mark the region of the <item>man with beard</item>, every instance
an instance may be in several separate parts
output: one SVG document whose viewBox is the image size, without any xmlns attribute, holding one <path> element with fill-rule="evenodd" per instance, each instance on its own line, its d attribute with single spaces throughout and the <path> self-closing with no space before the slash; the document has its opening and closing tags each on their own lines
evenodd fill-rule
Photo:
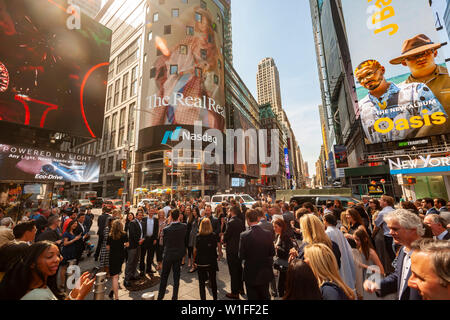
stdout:
<svg viewBox="0 0 450 320">
<path fill-rule="evenodd" d="M 355 76 L 360 84 L 369 91 L 368 95 L 359 102 L 360 114 L 363 126 L 368 142 L 372 144 L 393 141 L 397 141 L 415 137 L 417 130 L 420 126 L 420 120 L 410 124 L 410 118 L 414 116 L 418 118 L 426 114 L 430 116 L 437 111 L 441 112 L 447 117 L 443 108 L 432 92 L 425 84 L 415 83 L 396 85 L 387 81 L 384 76 L 386 71 L 384 67 L 376 60 L 366 60 L 359 65 L 355 71 Z"/>
</svg>

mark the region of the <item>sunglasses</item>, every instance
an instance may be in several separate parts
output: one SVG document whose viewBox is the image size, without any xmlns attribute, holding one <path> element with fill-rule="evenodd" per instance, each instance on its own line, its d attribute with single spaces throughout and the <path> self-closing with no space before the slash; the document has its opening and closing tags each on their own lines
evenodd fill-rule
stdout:
<svg viewBox="0 0 450 320">
<path fill-rule="evenodd" d="M 434 50 L 427 50 L 423 52 L 415 55 L 413 56 L 407 57 L 406 60 L 410 61 L 414 61 L 420 58 L 428 56 L 434 53 Z"/>
</svg>

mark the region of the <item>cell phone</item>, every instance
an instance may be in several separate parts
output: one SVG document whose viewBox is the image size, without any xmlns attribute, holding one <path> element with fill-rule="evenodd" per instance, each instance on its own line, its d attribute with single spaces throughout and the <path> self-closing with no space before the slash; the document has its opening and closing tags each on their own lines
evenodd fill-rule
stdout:
<svg viewBox="0 0 450 320">
<path fill-rule="evenodd" d="M 94 279 L 99 270 L 99 268 L 98 267 L 94 267 L 90 272 L 89 276 L 89 280 L 90 280 Z"/>
</svg>

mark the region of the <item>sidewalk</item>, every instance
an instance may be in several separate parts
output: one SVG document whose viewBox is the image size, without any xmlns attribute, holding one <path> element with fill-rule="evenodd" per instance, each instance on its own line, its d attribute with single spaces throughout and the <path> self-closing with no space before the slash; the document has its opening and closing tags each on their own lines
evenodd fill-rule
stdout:
<svg viewBox="0 0 450 320">
<path fill-rule="evenodd" d="M 197 272 L 191 273 L 187 272 L 191 269 L 187 265 L 187 258 L 186 261 L 186 265 L 182 266 L 181 273 L 178 300 L 200 300 L 200 296 L 198 278 Z M 224 296 L 230 291 L 230 278 L 225 257 L 222 260 L 218 262 L 219 268 L 217 275 L 218 297 L 219 300 L 230 300 Z M 119 277 L 119 300 L 140 300 L 143 293 L 151 293 L 155 294 L 155 299 L 157 299 L 159 288 L 159 282 L 151 288 L 144 290 L 131 292 L 125 289 L 123 283 L 125 267 L 125 263 L 124 262 L 121 275 Z M 93 255 L 91 257 L 87 258 L 80 262 L 81 273 L 88 271 L 99 265 L 99 262 L 95 262 Z M 98 236 L 96 235 L 97 229 L 97 219 L 100 213 L 100 210 L 93 210 L 95 217 L 95 219 L 90 232 L 91 236 L 91 242 L 97 247 Z M 173 272 L 170 273 L 166 294 L 163 300 L 169 300 L 172 298 L 173 286 Z M 107 288 L 105 298 L 105 300 L 109 300 L 108 295 L 111 289 L 111 282 L 109 278 L 106 284 Z M 211 291 L 207 286 L 206 294 L 207 300 L 213 300 Z M 86 300 L 93 300 L 95 295 L 91 292 L 86 298 Z M 158 272 L 154 275 L 160 276 Z M 154 266 L 152 270 L 156 270 Z"/>
</svg>

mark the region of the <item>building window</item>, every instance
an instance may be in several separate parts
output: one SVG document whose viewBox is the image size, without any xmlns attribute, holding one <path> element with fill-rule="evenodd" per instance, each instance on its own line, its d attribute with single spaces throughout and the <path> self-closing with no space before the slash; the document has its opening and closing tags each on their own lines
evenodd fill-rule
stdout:
<svg viewBox="0 0 450 320">
<path fill-rule="evenodd" d="M 120 86 L 120 79 L 118 79 L 117 81 L 116 79 L 115 85 L 114 102 L 114 107 L 116 107 L 119 102 Z"/>
<path fill-rule="evenodd" d="M 118 142 L 118 146 L 122 146 L 124 142 L 125 124 L 125 116 L 126 108 L 122 108 L 120 112 L 119 123 L 119 127 Z"/>
<path fill-rule="evenodd" d="M 193 36 L 194 34 L 194 28 L 190 26 L 187 26 L 186 31 L 187 35 Z"/>
<path fill-rule="evenodd" d="M 150 71 L 150 77 L 151 79 L 156 77 L 156 68 L 152 68 Z"/>
<path fill-rule="evenodd" d="M 117 66 L 117 73 L 119 73 L 124 70 L 138 59 L 138 41 L 136 40 L 120 53 L 118 57 Z"/>
<path fill-rule="evenodd" d="M 128 141 L 131 143 L 135 142 L 134 141 L 134 119 L 135 103 L 131 103 L 129 107 L 128 119 L 127 124 L 128 122 Z"/>
<path fill-rule="evenodd" d="M 202 59 L 205 60 L 207 59 L 207 50 L 205 49 L 201 49 L 200 51 Z"/>
<path fill-rule="evenodd" d="M 154 13 L 153 16 L 153 21 L 154 23 L 158 21 L 159 19 L 159 13 Z"/>
<path fill-rule="evenodd" d="M 187 55 L 188 51 L 188 49 L 187 45 L 180 45 L 180 54 L 185 55 Z"/>
<path fill-rule="evenodd" d="M 110 64 L 108 70 L 108 80 L 111 80 L 114 76 L 114 72 L 115 60 L 113 60 Z"/>
<path fill-rule="evenodd" d="M 212 34 L 208 34 L 208 43 L 213 43 L 213 35 Z"/>
<path fill-rule="evenodd" d="M 202 14 L 196 12 L 195 15 L 195 20 L 198 22 L 202 22 Z"/>
<path fill-rule="evenodd" d="M 132 69 L 131 82 L 130 93 L 130 97 L 132 97 L 136 95 L 137 93 L 137 66 Z"/>
<path fill-rule="evenodd" d="M 144 54 L 144 59 L 143 60 L 145 64 L 147 61 L 147 54 Z"/>
<path fill-rule="evenodd" d="M 121 101 L 123 102 L 127 99 L 128 85 L 128 81 L 129 73 L 126 73 L 123 78 L 122 87 L 122 97 Z"/>
<path fill-rule="evenodd" d="M 217 18 L 216 19 L 217 23 L 220 23 L 221 22 L 221 18 L 219 14 L 217 14 Z"/>
<path fill-rule="evenodd" d="M 104 174 L 105 172 L 106 159 L 101 159 L 100 168 L 100 174 Z"/>
<path fill-rule="evenodd" d="M 179 17 L 179 9 L 172 9 L 172 17 L 176 18 Z"/>
<path fill-rule="evenodd" d="M 151 41 L 153 37 L 152 32 L 151 30 L 148 34 L 148 41 Z"/>
<path fill-rule="evenodd" d="M 200 68 L 195 68 L 195 76 L 198 77 L 202 77 L 202 69 Z"/>
<path fill-rule="evenodd" d="M 113 172 L 113 165 L 114 157 L 112 156 L 108 158 L 108 162 L 107 167 L 108 165 L 107 173 L 109 173 Z"/>
<path fill-rule="evenodd" d="M 104 126 L 103 139 L 103 152 L 106 152 L 107 148 L 107 144 L 109 136 L 109 130 L 110 132 L 109 125 L 109 118 L 108 116 L 105 120 Z"/>
<path fill-rule="evenodd" d="M 167 25 L 165 26 L 164 27 L 164 32 L 165 36 L 167 34 L 171 34 L 171 25 Z"/>
<path fill-rule="evenodd" d="M 113 91 L 113 85 L 111 84 L 108 88 L 107 94 L 107 98 L 106 111 L 109 111 L 111 107 Z"/>
<path fill-rule="evenodd" d="M 178 65 L 171 65 L 170 68 L 170 73 L 171 75 L 176 74 L 178 74 Z"/>
<path fill-rule="evenodd" d="M 215 84 L 219 84 L 219 77 L 216 75 L 214 75 L 214 82 Z"/>
<path fill-rule="evenodd" d="M 218 59 L 218 68 L 221 69 L 222 68 L 221 63 L 220 59 L 219 61 Z"/>
<path fill-rule="evenodd" d="M 200 2 L 201 8 L 206 10 L 207 9 L 207 5 L 205 1 L 201 0 Z"/>
</svg>

